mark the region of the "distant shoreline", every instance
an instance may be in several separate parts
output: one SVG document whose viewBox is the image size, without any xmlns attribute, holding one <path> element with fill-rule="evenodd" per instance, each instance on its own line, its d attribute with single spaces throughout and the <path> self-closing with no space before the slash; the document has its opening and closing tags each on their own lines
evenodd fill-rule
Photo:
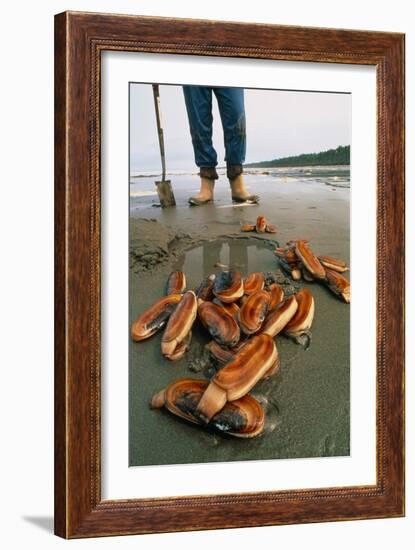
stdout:
<svg viewBox="0 0 415 550">
<path fill-rule="evenodd" d="M 317 153 L 310 153 L 276 159 L 245 164 L 245 167 L 250 168 L 267 168 L 309 166 L 333 166 L 350 165 L 350 145 L 346 146 L 339 146 L 335 149 L 331 149 Z"/>
<path fill-rule="evenodd" d="M 264 162 L 244 164 L 244 168 L 288 168 L 293 167 L 291 168 L 300 167 L 305 168 L 319 166 L 350 166 L 350 162 L 325 162 L 307 163 L 307 164 L 299 162 L 300 163 L 285 163 L 271 164 L 267 163 L 273 161 L 264 161 Z"/>
</svg>

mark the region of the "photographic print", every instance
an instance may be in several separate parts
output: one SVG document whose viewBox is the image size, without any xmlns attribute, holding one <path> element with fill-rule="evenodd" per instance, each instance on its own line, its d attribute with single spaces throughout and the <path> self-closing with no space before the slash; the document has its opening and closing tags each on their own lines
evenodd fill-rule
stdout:
<svg viewBox="0 0 415 550">
<path fill-rule="evenodd" d="M 63 12 L 55 20 L 55 534 L 71 538 L 393 517 L 404 516 L 404 144 L 404 34 L 215 21 L 215 39 L 210 39 L 213 21 Z M 350 279 L 353 283 L 353 306 L 350 302 Z"/>
<path fill-rule="evenodd" d="M 338 93 L 130 83 L 130 253 L 129 298 L 130 308 L 129 461 L 131 466 L 336 456 L 350 455 L 350 314 L 349 310 L 351 94 Z"/>
</svg>

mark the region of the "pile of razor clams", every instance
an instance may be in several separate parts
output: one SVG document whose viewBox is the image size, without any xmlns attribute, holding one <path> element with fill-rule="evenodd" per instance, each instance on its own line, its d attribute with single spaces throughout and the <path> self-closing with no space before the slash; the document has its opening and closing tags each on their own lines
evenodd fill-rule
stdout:
<svg viewBox="0 0 415 550">
<path fill-rule="evenodd" d="M 180 271 L 171 272 L 167 282 L 166 294 L 137 318 L 132 325 L 131 334 L 134 341 L 139 342 L 147 339 L 164 328 L 161 343 L 161 350 L 164 357 L 172 362 L 183 358 L 189 348 L 194 324 L 199 323 L 212 339 L 205 347 L 218 365 L 217 373 L 209 380 L 187 378 L 177 379 L 152 397 L 150 406 L 155 409 L 163 408 L 184 420 L 221 433 L 240 438 L 251 438 L 262 434 L 265 424 L 265 413 L 263 407 L 249 392 L 260 381 L 276 374 L 280 364 L 276 341 L 278 335 L 283 334 L 307 348 L 310 344 L 315 305 L 313 296 L 308 288 L 302 288 L 296 293 L 286 297 L 283 287 L 261 272 L 254 272 L 243 278 L 239 271 L 228 270 L 207 276 L 196 289 L 186 291 L 186 275 Z M 275 253 L 282 268 L 296 281 L 303 279 L 308 282 L 317 281 L 323 283 L 345 302 L 350 303 L 350 283 L 341 273 L 348 269 L 344 262 L 327 256 L 316 256 L 311 250 L 306 240 L 288 241 L 285 248 L 276 248 Z M 264 229 L 269 225 L 260 220 Z M 256 225 L 251 230 L 258 230 Z"/>
</svg>

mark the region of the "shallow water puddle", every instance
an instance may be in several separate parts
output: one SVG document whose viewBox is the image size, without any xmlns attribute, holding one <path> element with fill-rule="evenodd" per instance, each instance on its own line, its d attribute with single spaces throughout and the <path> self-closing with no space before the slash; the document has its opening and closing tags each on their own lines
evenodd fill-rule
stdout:
<svg viewBox="0 0 415 550">
<path fill-rule="evenodd" d="M 272 250 L 279 244 L 275 241 L 264 241 L 253 238 L 234 238 L 232 239 L 220 239 L 206 242 L 186 251 L 175 264 L 174 269 L 184 271 L 188 282 L 188 288 L 197 287 L 205 277 L 212 273 L 218 273 L 223 270 L 231 269 L 240 271 L 244 277 L 249 273 L 256 271 L 275 271 L 278 266 Z"/>
</svg>

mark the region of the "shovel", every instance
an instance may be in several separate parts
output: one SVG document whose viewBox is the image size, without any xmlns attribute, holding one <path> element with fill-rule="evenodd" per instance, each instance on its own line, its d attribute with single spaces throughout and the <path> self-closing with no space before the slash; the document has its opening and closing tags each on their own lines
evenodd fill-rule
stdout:
<svg viewBox="0 0 415 550">
<path fill-rule="evenodd" d="M 166 180 L 166 164 L 165 160 L 164 137 L 161 116 L 160 104 L 159 85 L 157 84 L 152 84 L 157 126 L 162 168 L 162 177 L 161 181 L 156 181 L 155 183 L 160 201 L 160 204 L 162 208 L 168 207 L 177 205 L 176 203 L 170 180 Z"/>
</svg>

